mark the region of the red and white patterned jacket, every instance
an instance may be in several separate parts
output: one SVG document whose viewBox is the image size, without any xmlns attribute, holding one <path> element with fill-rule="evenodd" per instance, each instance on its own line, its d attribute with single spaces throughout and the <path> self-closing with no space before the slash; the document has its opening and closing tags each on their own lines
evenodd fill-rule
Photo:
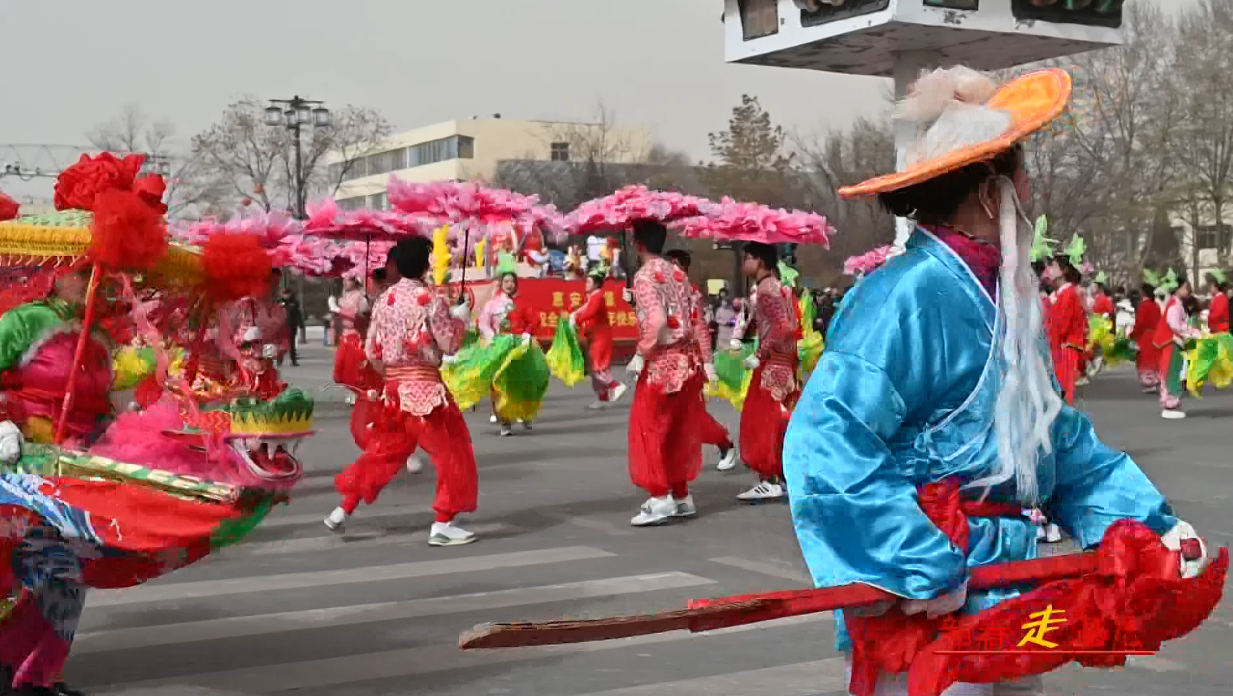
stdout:
<svg viewBox="0 0 1233 696">
<path fill-rule="evenodd" d="M 382 293 L 373 308 L 365 349 L 370 360 L 380 361 L 384 364 L 388 398 L 390 387 L 396 387 L 401 409 L 417 416 L 425 416 L 449 401 L 448 390 L 440 378 L 439 370 L 443 356 L 455 353 L 460 347 L 466 331 L 466 321 L 452 317 L 445 301 L 420 280 L 402 279 Z"/>
<path fill-rule="evenodd" d="M 799 323 L 796 311 L 796 301 L 790 289 L 783 286 L 775 276 L 769 275 L 761 280 L 750 294 L 759 342 L 757 356 L 762 366 L 762 386 L 769 391 L 776 400 L 781 402 L 797 390 L 796 369 L 798 358 Z"/>
<path fill-rule="evenodd" d="M 633 291 L 636 301 L 638 336 L 636 353 L 645 360 L 645 372 L 648 383 L 666 393 L 679 392 L 685 383 L 699 372 L 702 362 L 697 331 L 701 321 L 700 308 L 695 304 L 694 293 L 685 273 L 663 258 L 653 257 L 643 264 L 634 278 Z"/>
</svg>

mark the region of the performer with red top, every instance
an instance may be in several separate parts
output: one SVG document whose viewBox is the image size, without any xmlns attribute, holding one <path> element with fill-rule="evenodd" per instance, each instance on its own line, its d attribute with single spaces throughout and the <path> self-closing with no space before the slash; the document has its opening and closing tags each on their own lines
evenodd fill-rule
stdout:
<svg viewBox="0 0 1233 696">
<path fill-rule="evenodd" d="M 702 444 L 714 446 L 720 450 L 720 460 L 717 468 L 721 471 L 728 471 L 735 467 L 737 452 L 727 429 L 716 421 L 705 408 L 701 411 Z M 702 355 L 704 364 L 711 363 L 711 340 L 709 328 L 704 321 L 698 334 L 700 355 Z M 686 250 L 674 249 L 665 254 L 666 258 L 688 275 L 691 265 L 691 256 Z M 693 302 L 700 312 L 703 305 L 702 294 L 696 285 L 691 284 Z"/>
<path fill-rule="evenodd" d="M 340 336 L 335 358 L 333 377 L 335 383 L 355 389 L 366 390 L 371 387 L 363 383 L 363 369 L 367 361 L 363 345 L 367 329 L 370 309 L 368 299 L 357 280 L 350 278 L 344 281 L 344 292 L 337 302 L 337 313 L 340 318 Z"/>
<path fill-rule="evenodd" d="M 1099 278 L 1093 285 L 1093 294 L 1091 308 L 1091 313 L 1104 316 L 1112 322 L 1115 322 L 1115 308 L 1106 286 Z"/>
<path fill-rule="evenodd" d="M 478 330 L 483 341 L 490 341 L 499 334 L 521 335 L 525 342 L 531 342 L 539 324 L 535 314 L 525 304 L 519 305 L 515 300 L 518 293 L 519 278 L 513 270 L 507 270 L 500 273 L 500 290 L 484 305 L 478 320 Z M 493 412 L 489 422 L 501 422 L 500 436 L 505 437 L 512 436 L 512 423 L 502 421 L 496 411 L 497 396 L 493 392 Z M 530 431 L 532 427 L 530 421 L 522 421 L 524 429 Z"/>
<path fill-rule="evenodd" d="M 437 514 L 430 530 L 429 544 L 440 547 L 475 542 L 475 535 L 454 525 L 455 515 L 475 511 L 478 493 L 478 478 L 471 437 L 464 419 L 439 374 L 443 356 L 456 352 L 464 339 L 469 308 L 465 302 L 452 309 L 422 280 L 429 269 L 430 241 L 418 236 L 400 240 L 392 255 L 401 278 L 383 293 L 376 301 L 365 347 L 366 356 L 384 375 L 382 409 L 362 456 L 335 478 L 335 487 L 344 500 L 325 520 L 326 527 L 338 532 L 361 501 L 372 505 L 381 491 L 405 465 L 417 446 L 425 451 L 439 472 L 433 507 Z"/>
<path fill-rule="evenodd" d="M 633 280 L 638 332 L 636 353 L 626 369 L 637 377 L 629 424 L 629 467 L 632 483 L 651 495 L 630 523 L 635 526 L 659 525 L 675 517 L 696 517 L 697 509 L 687 487 L 701 469 L 701 413 L 705 409 L 702 393 L 705 380 L 716 380 L 714 368 L 699 350 L 701 316 L 685 273 L 662 257 L 668 229 L 657 221 L 641 220 L 633 223 L 635 249 L 641 265 Z"/>
<path fill-rule="evenodd" d="M 784 498 L 782 452 L 783 438 L 801 388 L 797 380 L 799 327 L 795 299 L 790 289 L 783 286 L 776 274 L 778 255 L 775 246 L 759 242 L 747 242 L 744 246 L 743 273 L 755 282 L 750 297 L 758 339 L 758 352 L 746 360 L 746 367 L 754 371 L 741 416 L 740 432 L 741 458 L 761 479 L 756 486 L 737 496 L 739 501 L 750 502 Z M 741 347 L 734 341 L 733 350 Z"/>
<path fill-rule="evenodd" d="M 1159 366 L 1160 352 L 1154 344 L 1154 334 L 1161 320 L 1161 307 L 1155 298 L 1156 286 L 1145 281 L 1141 287 L 1142 298 L 1135 310 L 1134 324 L 1128 336 L 1135 344 L 1137 348 L 1136 367 L 1138 378 L 1144 393 L 1156 393 L 1159 388 Z"/>
<path fill-rule="evenodd" d="M 1207 322 L 1210 333 L 1228 333 L 1230 329 L 1229 296 L 1229 284 L 1223 272 L 1219 271 L 1212 271 L 1208 276 L 1211 289 L 1211 297 Z"/>
<path fill-rule="evenodd" d="M 1077 268 L 1064 260 L 1058 259 L 1064 281 L 1052 297 L 1052 306 L 1049 313 L 1049 337 L 1056 376 L 1068 405 L 1073 405 L 1076 382 L 1080 375 L 1080 367 L 1086 347 L 1087 317 L 1078 288 L 1080 274 Z"/>
<path fill-rule="evenodd" d="M 1183 302 L 1193 291 L 1186 276 L 1176 276 L 1171 272 L 1162 280 L 1160 288 L 1170 292 L 1162 311 L 1162 316 L 1152 336 L 1152 343 L 1159 352 L 1159 399 L 1162 410 L 1160 415 L 1165 419 L 1183 419 L 1187 416 L 1181 408 L 1181 399 L 1185 391 L 1186 360 L 1183 353 L 1187 341 L 1199 337 L 1199 332 L 1189 326 L 1189 318 Z"/>
<path fill-rule="evenodd" d="M 570 315 L 570 321 L 587 339 L 592 387 L 598 399 L 587 408 L 594 410 L 601 409 L 620 398 L 627 390 L 626 386 L 611 375 L 611 364 L 613 339 L 603 289 L 604 274 L 597 269 L 586 276 L 585 285 L 588 294 L 585 304 Z"/>
</svg>

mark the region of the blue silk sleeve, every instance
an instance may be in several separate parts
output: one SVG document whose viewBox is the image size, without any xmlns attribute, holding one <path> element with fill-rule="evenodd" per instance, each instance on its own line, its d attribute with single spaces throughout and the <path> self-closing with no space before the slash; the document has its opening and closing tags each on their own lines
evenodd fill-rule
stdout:
<svg viewBox="0 0 1233 696">
<path fill-rule="evenodd" d="M 1111 524 L 1120 519 L 1135 519 L 1163 534 L 1176 525 L 1176 518 L 1161 493 L 1127 454 L 1113 450 L 1098 439 L 1089 417 L 1070 406 L 1064 406 L 1053 428 L 1053 441 L 1055 449 L 1056 485 L 1048 503 L 1048 509 L 1052 517 L 1075 536 L 1085 549 L 1098 544 Z"/>
<path fill-rule="evenodd" d="M 865 583 L 913 600 L 934 598 L 960 585 L 966 576 L 965 557 L 919 509 L 914 475 L 908 464 L 896 458 L 886 443 L 896 436 L 905 419 L 925 398 L 923 369 L 908 355 L 895 356 L 911 347 L 893 317 L 870 317 L 870 322 L 847 317 L 856 332 L 868 333 L 867 340 L 853 341 L 832 332 L 832 342 L 852 342 L 851 349 L 827 347 L 795 409 L 785 439 L 783 458 L 795 530 L 816 587 Z"/>
</svg>

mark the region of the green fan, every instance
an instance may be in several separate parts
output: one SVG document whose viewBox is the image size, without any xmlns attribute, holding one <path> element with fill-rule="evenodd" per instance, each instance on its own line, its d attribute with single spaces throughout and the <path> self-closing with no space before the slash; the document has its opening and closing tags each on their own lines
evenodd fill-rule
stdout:
<svg viewBox="0 0 1233 696">
<path fill-rule="evenodd" d="M 1101 285 L 1107 284 L 1108 280 L 1108 275 L 1103 271 L 1099 271 L 1094 278 L 1094 283 Z"/>
<path fill-rule="evenodd" d="M 1031 250 L 1031 262 L 1035 263 L 1043 259 L 1052 257 L 1054 253 L 1054 246 L 1057 242 L 1046 237 L 1048 223 L 1045 215 L 1040 215 L 1036 221 L 1034 231 L 1034 238 Z"/>
<path fill-rule="evenodd" d="M 795 288 L 800 273 L 782 260 L 778 262 L 778 270 L 780 278 L 782 284 L 790 288 Z"/>
<path fill-rule="evenodd" d="M 1077 269 L 1083 264 L 1083 257 L 1086 251 L 1086 246 L 1082 237 L 1076 234 L 1071 241 L 1063 253 L 1067 258 L 1071 266 Z"/>
<path fill-rule="evenodd" d="M 1144 268 L 1141 273 L 1145 283 L 1153 287 L 1157 287 L 1160 285 L 1161 279 L 1159 275 L 1154 271 L 1148 268 Z"/>
<path fill-rule="evenodd" d="M 503 252 L 498 255 L 498 262 L 496 268 L 496 274 L 499 278 L 507 273 L 516 274 L 517 270 L 517 264 L 514 256 L 506 252 Z"/>
<path fill-rule="evenodd" d="M 1178 288 L 1179 284 L 1179 278 L 1173 269 L 1169 269 L 1164 277 L 1161 278 L 1157 286 L 1158 289 L 1170 294 Z"/>
<path fill-rule="evenodd" d="M 1220 269 L 1214 269 L 1209 272 L 1209 274 L 1213 280 L 1222 285 L 1227 282 L 1227 275 L 1224 270 Z"/>
</svg>

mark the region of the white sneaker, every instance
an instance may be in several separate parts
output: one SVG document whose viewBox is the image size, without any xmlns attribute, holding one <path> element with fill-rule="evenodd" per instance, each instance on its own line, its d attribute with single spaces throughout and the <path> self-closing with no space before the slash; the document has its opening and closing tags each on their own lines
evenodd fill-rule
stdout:
<svg viewBox="0 0 1233 696">
<path fill-rule="evenodd" d="M 674 517 L 680 517 L 684 518 L 695 517 L 697 514 L 697 509 L 691 493 L 682 499 L 674 499 L 676 504 L 676 510 L 673 514 Z"/>
<path fill-rule="evenodd" d="M 736 466 L 738 457 L 737 448 L 734 446 L 723 452 L 717 466 L 717 471 L 725 472 L 733 470 Z"/>
<path fill-rule="evenodd" d="M 513 433 L 511 427 L 508 425 L 503 424 L 500 430 L 499 435 L 501 437 L 510 437 Z"/>
<path fill-rule="evenodd" d="M 1085 376 L 1076 379 L 1075 384 L 1076 387 L 1081 387 L 1090 385 L 1090 379 Z"/>
<path fill-rule="evenodd" d="M 344 529 L 346 520 L 348 516 L 342 507 L 337 507 L 325 518 L 324 523 L 329 530 L 336 533 L 341 533 Z"/>
<path fill-rule="evenodd" d="M 443 523 L 439 522 L 434 522 L 430 530 L 429 545 L 434 546 L 447 546 L 464 545 L 474 542 L 477 538 L 475 534 L 457 527 L 452 521 Z"/>
<path fill-rule="evenodd" d="M 493 424 L 497 423 L 498 421 L 498 417 L 494 414 L 490 416 L 489 422 Z"/>
<path fill-rule="evenodd" d="M 1178 420 L 1186 418 L 1186 414 L 1181 410 L 1164 409 L 1161 413 L 1161 418 L 1172 420 Z"/>
<path fill-rule="evenodd" d="M 660 525 L 677 514 L 678 504 L 670 495 L 660 498 L 649 498 L 642 506 L 638 515 L 631 519 L 631 525 L 638 527 Z"/>
<path fill-rule="evenodd" d="M 406 463 L 406 468 L 409 473 L 414 474 L 418 474 L 422 472 L 423 468 L 423 462 L 417 455 L 413 454 L 408 459 Z"/>
<path fill-rule="evenodd" d="M 524 431 L 528 432 L 532 430 L 532 423 L 529 421 L 520 421 Z"/>
<path fill-rule="evenodd" d="M 1046 543 L 1058 543 L 1062 541 L 1062 536 L 1060 528 L 1056 524 L 1050 523 L 1045 528 L 1045 539 Z"/>
<path fill-rule="evenodd" d="M 609 394 L 609 403 L 615 402 L 621 398 L 626 392 L 628 388 L 624 383 L 618 382 L 611 390 Z"/>
<path fill-rule="evenodd" d="M 763 481 L 749 490 L 737 496 L 738 500 L 744 502 L 755 502 L 781 499 L 784 495 L 783 487 L 779 484 L 771 483 Z"/>
<path fill-rule="evenodd" d="M 590 410 L 601 410 L 607 407 L 607 403 L 602 401 L 597 400 L 586 407 Z"/>
</svg>

